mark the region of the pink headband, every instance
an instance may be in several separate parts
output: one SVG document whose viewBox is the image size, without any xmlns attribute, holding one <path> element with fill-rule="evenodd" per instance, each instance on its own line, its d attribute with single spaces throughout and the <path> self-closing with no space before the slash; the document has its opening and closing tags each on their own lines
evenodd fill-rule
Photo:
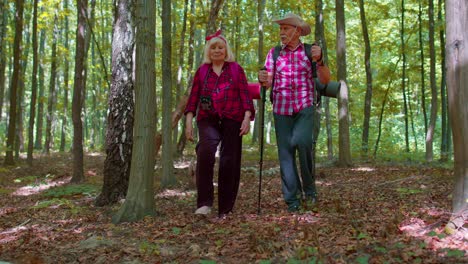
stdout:
<svg viewBox="0 0 468 264">
<path fill-rule="evenodd" d="M 204 39 L 207 41 L 211 40 L 212 39 L 217 37 L 221 39 L 226 43 L 224 44 L 227 44 L 226 39 L 220 34 L 222 34 L 222 30 L 220 28 L 219 30 L 214 33 L 214 34 L 209 35 Z"/>
</svg>

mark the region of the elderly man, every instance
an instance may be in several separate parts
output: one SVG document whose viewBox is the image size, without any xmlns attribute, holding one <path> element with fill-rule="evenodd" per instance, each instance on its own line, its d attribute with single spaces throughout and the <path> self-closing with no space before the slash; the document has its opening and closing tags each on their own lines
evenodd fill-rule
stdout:
<svg viewBox="0 0 468 264">
<path fill-rule="evenodd" d="M 309 59 L 305 45 L 301 42 L 300 37 L 311 34 L 311 28 L 302 18 L 289 12 L 283 19 L 274 20 L 280 27 L 281 48 L 276 59 L 274 47 L 269 51 L 265 64 L 266 70 L 261 70 L 258 74 L 259 82 L 266 87 L 272 87 L 272 98 L 278 153 L 280 164 L 283 196 L 290 212 L 297 212 L 301 207 L 301 198 L 304 198 L 307 204 L 315 204 L 317 200 L 317 194 L 314 177 L 312 171 L 312 164 L 314 97 L 313 63 Z M 321 83 L 326 84 L 330 79 L 330 70 L 323 64 L 321 48 L 317 45 L 311 45 L 310 50 L 311 59 L 316 65 L 317 74 Z M 302 183 L 300 179 L 296 162 L 296 152 L 298 153 Z"/>
</svg>

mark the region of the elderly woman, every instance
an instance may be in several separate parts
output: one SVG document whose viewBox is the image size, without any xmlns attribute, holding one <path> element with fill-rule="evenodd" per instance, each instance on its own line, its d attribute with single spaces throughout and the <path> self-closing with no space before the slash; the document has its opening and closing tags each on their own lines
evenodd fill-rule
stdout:
<svg viewBox="0 0 468 264">
<path fill-rule="evenodd" d="M 197 208 L 194 214 L 209 214 L 213 205 L 214 196 L 213 175 L 217 146 L 221 142 L 218 179 L 218 216 L 223 217 L 232 212 L 238 192 L 240 179 L 240 169 L 242 145 L 242 136 L 248 133 L 250 129 L 250 123 L 254 118 L 254 108 L 252 100 L 249 94 L 246 76 L 242 67 L 234 61 L 234 56 L 226 39 L 221 34 L 221 30 L 207 37 L 204 52 L 204 62 L 198 69 L 195 75 L 188 103 L 185 110 L 186 120 L 186 129 L 185 133 L 188 140 L 193 141 L 193 130 L 192 119 L 196 115 L 199 137 L 199 141 L 196 147 L 197 160 L 196 171 L 197 199 Z"/>
</svg>

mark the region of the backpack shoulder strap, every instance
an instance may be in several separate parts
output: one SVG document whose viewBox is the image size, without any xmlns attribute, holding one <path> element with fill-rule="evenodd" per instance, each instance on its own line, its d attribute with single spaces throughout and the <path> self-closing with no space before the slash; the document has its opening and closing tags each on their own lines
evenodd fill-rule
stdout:
<svg viewBox="0 0 468 264">
<path fill-rule="evenodd" d="M 281 50 L 281 46 L 279 45 L 278 45 L 274 47 L 273 56 L 273 60 L 272 83 L 272 87 L 270 90 L 270 102 L 273 103 L 273 89 L 275 81 L 276 67 L 276 62 L 279 56 Z"/>
<path fill-rule="evenodd" d="M 314 44 L 310 44 L 304 43 L 304 48 L 307 56 L 311 64 L 312 70 L 313 79 L 314 78 L 318 77 L 317 76 L 316 61 L 315 63 L 312 59 L 311 48 L 313 45 Z"/>
<path fill-rule="evenodd" d="M 231 76 L 234 83 L 237 84 L 239 79 L 238 75 L 239 71 L 238 73 L 238 68 L 239 64 L 236 62 L 229 62 L 229 67 L 231 72 Z"/>
<path fill-rule="evenodd" d="M 204 63 L 204 64 L 200 66 L 199 70 L 200 78 L 201 76 L 200 80 L 204 80 L 209 70 L 210 66 L 209 64 Z"/>
</svg>

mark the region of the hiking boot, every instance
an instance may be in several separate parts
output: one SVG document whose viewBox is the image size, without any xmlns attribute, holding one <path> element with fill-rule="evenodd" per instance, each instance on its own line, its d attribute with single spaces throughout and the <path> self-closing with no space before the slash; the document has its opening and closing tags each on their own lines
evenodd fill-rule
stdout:
<svg viewBox="0 0 468 264">
<path fill-rule="evenodd" d="M 203 206 L 199 208 L 195 211 L 196 216 L 197 215 L 206 215 L 210 213 L 211 211 L 211 207 L 207 206 Z"/>
<path fill-rule="evenodd" d="M 317 211 L 318 207 L 317 209 L 318 204 L 318 200 L 316 196 L 307 196 L 304 201 L 304 207 L 308 210 L 313 211 Z"/>
<path fill-rule="evenodd" d="M 292 206 L 288 206 L 288 212 L 298 212 L 300 210 L 300 206 L 298 205 L 290 205 Z"/>
</svg>

